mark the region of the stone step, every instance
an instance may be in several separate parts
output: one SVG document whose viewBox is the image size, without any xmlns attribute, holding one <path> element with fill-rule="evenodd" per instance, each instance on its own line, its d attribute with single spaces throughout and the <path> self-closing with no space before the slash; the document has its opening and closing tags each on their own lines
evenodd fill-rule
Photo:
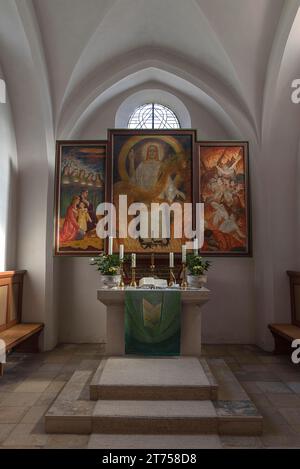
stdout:
<svg viewBox="0 0 300 469">
<path fill-rule="evenodd" d="M 91 434 L 88 443 L 88 449 L 140 449 L 175 449 L 173 448 L 180 449 L 221 449 L 222 447 L 221 441 L 219 435 L 215 434 L 184 435 L 176 434 L 166 435 L 168 434 L 160 435 L 157 434 L 153 435 L 148 434 L 138 435 L 96 434 Z"/>
<path fill-rule="evenodd" d="M 76 370 L 49 409 L 45 417 L 45 428 L 47 433 L 93 434 L 139 434 L 144 435 L 152 433 L 157 435 L 162 434 L 208 434 L 216 433 L 220 435 L 261 435 L 263 427 L 263 420 L 255 406 L 230 369 L 222 359 L 213 359 L 205 360 L 201 359 L 201 363 L 210 384 L 214 385 L 213 375 L 218 382 L 218 400 L 190 400 L 186 399 L 140 400 L 109 399 L 96 401 L 88 398 L 90 384 L 94 373 L 89 370 Z M 97 371 L 97 382 L 107 362 L 103 361 L 102 368 Z M 168 384 L 174 384 L 174 373 L 172 382 Z M 147 359 L 144 367 L 148 367 Z M 145 383 L 149 385 L 149 377 Z"/>
<path fill-rule="evenodd" d="M 210 380 L 198 359 L 194 357 L 149 358 L 124 358 L 112 357 L 102 362 L 99 367 L 90 385 L 90 396 L 91 400 L 107 399 L 126 400 L 216 400 L 218 385 Z"/>
<path fill-rule="evenodd" d="M 216 411 L 211 401 L 206 400 L 196 401 L 181 401 L 179 406 L 178 401 L 124 401 L 107 400 L 97 402 L 92 417 L 92 433 L 139 434 L 207 434 L 216 433 L 218 428 L 217 416 Z"/>
</svg>

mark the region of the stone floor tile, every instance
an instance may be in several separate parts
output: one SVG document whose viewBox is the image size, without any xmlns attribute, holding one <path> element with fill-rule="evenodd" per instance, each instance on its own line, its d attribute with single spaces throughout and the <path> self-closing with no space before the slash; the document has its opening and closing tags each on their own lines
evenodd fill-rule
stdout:
<svg viewBox="0 0 300 469">
<path fill-rule="evenodd" d="M 0 406 L 0 423 L 7 424 L 19 423 L 25 414 L 29 409 L 29 407 L 21 406 L 16 407 L 12 406 Z"/>
<path fill-rule="evenodd" d="M 226 382 L 228 383 L 223 383 L 219 386 L 218 393 L 218 399 L 223 400 L 240 400 L 247 399 L 247 395 L 244 390 L 240 385 L 238 382 Z"/>
<path fill-rule="evenodd" d="M 274 382 L 266 381 L 259 381 L 255 383 L 257 384 L 256 385 L 262 392 L 267 393 L 278 393 L 283 394 L 287 393 L 288 394 L 292 392 L 290 388 L 283 383 L 279 381 Z"/>
<path fill-rule="evenodd" d="M 282 408 L 277 409 L 290 425 L 299 425 L 300 419 L 300 408 L 297 409 L 293 408 L 284 407 Z"/>
<path fill-rule="evenodd" d="M 11 423 L 0 423 L 0 446 L 2 443 L 8 436 L 14 428 L 15 426 L 15 424 Z"/>
<path fill-rule="evenodd" d="M 5 440 L 3 444 L 4 447 L 12 447 L 17 448 L 21 446 L 35 446 L 42 447 L 46 445 L 48 439 L 48 435 L 39 431 L 35 433 L 34 431 L 35 429 L 33 424 L 19 423 L 13 430 Z"/>
<path fill-rule="evenodd" d="M 242 386 L 248 394 L 262 394 L 262 390 L 258 387 L 256 382 L 250 381 L 251 382 L 243 381 Z"/>
<path fill-rule="evenodd" d="M 248 372 L 264 372 L 268 370 L 267 366 L 264 365 L 260 363 L 247 363 L 245 364 L 241 364 L 241 369 Z"/>
<path fill-rule="evenodd" d="M 234 363 L 227 363 L 227 364 L 231 370 L 233 372 L 242 371 L 242 368 L 240 364 L 236 362 Z"/>
<path fill-rule="evenodd" d="M 260 352 L 258 356 L 258 357 L 261 362 L 265 364 L 274 364 L 278 363 L 285 364 L 289 359 L 290 358 L 285 355 L 276 355 L 270 354 L 262 355 Z"/>
<path fill-rule="evenodd" d="M 8 397 L 9 393 L 10 392 L 4 392 L 0 391 L 0 406 L 2 402 L 6 397 Z"/>
<path fill-rule="evenodd" d="M 267 399 L 265 395 L 261 394 L 254 394 L 248 393 L 249 396 L 252 401 L 261 413 L 262 411 L 262 409 L 269 408 L 273 408 L 273 406 L 271 402 Z"/>
<path fill-rule="evenodd" d="M 22 378 L 20 378 L 17 380 L 9 379 L 6 377 L 5 381 L 1 379 L 0 385 L 0 389 L 1 393 L 8 393 L 12 392 L 16 389 L 18 385 L 22 383 Z"/>
<path fill-rule="evenodd" d="M 1 405 L 4 406 L 30 406 L 34 405 L 41 395 L 41 393 L 33 392 L 12 392 L 2 401 Z"/>
<path fill-rule="evenodd" d="M 53 402 L 57 396 L 58 393 L 56 392 L 48 392 L 46 391 L 42 393 L 39 398 L 35 403 L 35 405 L 40 406 L 47 406 L 49 407 Z"/>
<path fill-rule="evenodd" d="M 293 423 L 291 426 L 291 427 L 294 433 L 295 432 L 296 434 L 300 434 L 300 421 L 299 423 L 294 425 Z"/>
<path fill-rule="evenodd" d="M 54 435 L 49 435 L 49 437 L 45 448 L 54 449 L 83 449 L 87 448 L 88 443 L 89 439 L 89 435 L 74 435 L 70 434 L 66 435 L 60 434 L 52 434 Z"/>
<path fill-rule="evenodd" d="M 260 364 L 260 362 L 258 358 L 255 354 L 242 352 L 243 353 L 237 354 L 236 355 L 237 361 L 241 364 Z"/>
<path fill-rule="evenodd" d="M 204 344 L 203 347 L 202 352 L 203 356 L 210 357 L 222 357 L 228 355 L 228 348 L 224 345 L 216 345 Z"/>
<path fill-rule="evenodd" d="M 67 362 L 71 357 L 72 355 L 68 353 L 69 354 L 56 354 L 50 355 L 46 358 L 45 363 L 58 364 L 63 364 Z"/>
<path fill-rule="evenodd" d="M 226 363 L 227 365 L 232 364 L 238 364 L 238 363 L 235 357 L 230 355 L 226 356 L 223 356 L 222 358 Z"/>
<path fill-rule="evenodd" d="M 80 364 L 78 368 L 76 369 L 81 370 L 90 370 L 92 371 L 97 369 L 99 365 L 99 360 L 91 359 L 83 359 Z"/>
<path fill-rule="evenodd" d="M 286 382 L 286 385 L 295 393 L 300 394 L 300 382 L 288 382 L 290 381 Z"/>
<path fill-rule="evenodd" d="M 278 393 L 266 393 L 267 398 L 272 404 L 274 406 L 277 408 L 281 407 L 283 408 L 287 407 L 288 408 L 294 408 L 295 410 L 300 408 L 300 397 L 292 393 L 290 394 L 286 393 L 282 394 Z"/>
<path fill-rule="evenodd" d="M 45 390 L 45 392 L 50 393 L 56 393 L 58 394 L 62 389 L 65 385 L 67 381 L 63 380 L 53 380 L 48 386 Z"/>
<path fill-rule="evenodd" d="M 44 372 L 60 372 L 63 366 L 63 364 L 51 363 L 43 363 L 39 369 L 39 373 Z"/>
<path fill-rule="evenodd" d="M 51 381 L 51 380 L 47 379 L 39 378 L 32 379 L 34 378 L 29 378 L 25 380 L 15 388 L 14 392 L 17 393 L 21 392 L 22 393 L 33 393 L 31 392 L 41 393 L 46 390 L 46 388 L 50 385 Z"/>
<path fill-rule="evenodd" d="M 42 420 L 44 416 L 48 409 L 48 405 L 43 405 L 41 406 L 32 406 L 24 416 L 21 421 L 21 423 L 31 424 L 35 424 Z"/>
<path fill-rule="evenodd" d="M 300 448 L 300 437 L 295 437 L 290 435 L 286 435 L 286 434 L 283 427 L 281 434 L 275 435 L 270 434 L 266 434 L 260 437 L 261 442 L 264 447 L 280 449 L 278 448 Z"/>
<path fill-rule="evenodd" d="M 236 370 L 235 375 L 240 382 L 249 381 L 255 381 L 253 382 L 260 381 L 276 381 L 277 377 L 273 373 L 268 371 L 266 372 L 249 372 L 241 370 L 242 371 L 237 371 Z"/>
<path fill-rule="evenodd" d="M 272 407 L 263 407 L 265 408 L 259 410 L 263 416 L 264 420 L 264 426 L 267 426 L 276 428 L 280 426 L 287 425 L 287 421 L 286 420 L 283 416 L 276 408 Z"/>
<path fill-rule="evenodd" d="M 221 442 L 224 448 L 260 448 L 262 447 L 262 443 L 258 437 L 238 436 L 220 436 Z"/>
</svg>

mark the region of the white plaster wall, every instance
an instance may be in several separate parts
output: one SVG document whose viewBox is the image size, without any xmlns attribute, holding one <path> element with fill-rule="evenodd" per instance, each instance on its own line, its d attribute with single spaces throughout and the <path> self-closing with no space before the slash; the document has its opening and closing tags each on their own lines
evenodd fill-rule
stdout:
<svg viewBox="0 0 300 469">
<path fill-rule="evenodd" d="M 106 308 L 96 299 L 96 293 L 99 286 L 99 277 L 93 266 L 89 266 L 89 258 L 66 258 L 58 258 L 59 266 L 58 308 L 59 320 L 59 342 L 70 343 L 82 343 L 105 342 L 106 336 Z"/>
<path fill-rule="evenodd" d="M 253 271 L 253 260 L 248 258 L 211 258 L 213 265 L 209 275 L 209 286 L 212 290 L 212 299 L 203 310 L 203 341 L 210 343 L 252 343 L 256 340 L 254 335 L 255 327 Z M 105 340 L 106 314 L 106 308 L 99 303 L 96 298 L 96 292 L 98 285 L 98 274 L 85 258 L 61 258 L 57 259 L 59 266 L 59 282 L 60 286 L 58 296 L 59 308 L 59 342 L 96 342 Z M 128 95 L 135 91 L 131 90 L 123 93 L 110 101 L 96 111 L 79 133 L 72 137 L 82 139 L 97 139 L 106 138 L 107 128 L 114 128 L 115 115 L 120 105 Z M 198 129 L 198 139 L 234 139 L 235 135 L 230 135 L 200 104 L 180 93 L 176 93 L 177 97 L 185 104 L 191 115 L 192 127 Z M 145 88 L 155 85 L 150 83 Z"/>
<path fill-rule="evenodd" d="M 6 90 L 6 103 L 0 103 L 0 271 L 15 269 L 16 253 L 16 219 L 17 213 L 16 209 L 17 191 L 17 155 L 15 133 L 10 104 L 8 90 Z M 4 75 L 0 68 L 0 78 L 4 80 Z"/>
</svg>

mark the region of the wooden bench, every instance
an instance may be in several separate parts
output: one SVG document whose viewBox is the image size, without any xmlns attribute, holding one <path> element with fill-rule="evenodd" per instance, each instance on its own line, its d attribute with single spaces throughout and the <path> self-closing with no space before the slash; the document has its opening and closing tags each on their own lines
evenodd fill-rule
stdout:
<svg viewBox="0 0 300 469">
<path fill-rule="evenodd" d="M 300 272 L 290 271 L 286 271 L 289 277 L 290 285 L 291 311 L 291 324 L 269 324 L 269 328 L 274 338 L 275 343 L 275 347 L 274 354 L 291 354 L 293 350 L 290 344 L 296 339 L 300 339 Z"/>
<path fill-rule="evenodd" d="M 292 324 L 271 324 L 268 326 L 274 338 L 275 343 L 275 347 L 274 354 L 291 354 L 293 349 L 292 350 L 291 343 L 296 339 L 300 339 L 300 328 Z"/>
<path fill-rule="evenodd" d="M 8 353 L 14 349 L 21 352 L 37 352 L 39 349 L 38 344 L 39 336 L 44 327 L 43 323 L 22 323 L 22 303 L 23 279 L 26 271 L 0 272 L 0 340 L 3 341 L 0 345 L 0 376 L 3 376 L 4 364 L 1 355 Z"/>
</svg>

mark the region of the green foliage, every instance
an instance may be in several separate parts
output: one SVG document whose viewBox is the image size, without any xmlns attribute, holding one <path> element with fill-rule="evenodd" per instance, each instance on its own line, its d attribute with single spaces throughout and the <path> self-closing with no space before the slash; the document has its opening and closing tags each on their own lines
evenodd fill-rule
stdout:
<svg viewBox="0 0 300 469">
<path fill-rule="evenodd" d="M 193 253 L 189 253 L 188 255 L 187 253 L 187 267 L 191 275 L 195 276 L 202 275 L 208 270 L 211 264 L 211 262 L 205 260 L 200 256 Z"/>
<path fill-rule="evenodd" d="M 96 266 L 97 270 L 102 273 L 100 274 L 107 275 L 117 275 L 119 272 L 120 267 L 121 263 L 119 257 L 119 255 L 117 254 L 108 255 L 104 253 L 101 253 L 100 255 L 96 257 L 91 259 L 90 264 Z M 124 256 L 124 262 L 128 261 L 128 256 Z"/>
</svg>

